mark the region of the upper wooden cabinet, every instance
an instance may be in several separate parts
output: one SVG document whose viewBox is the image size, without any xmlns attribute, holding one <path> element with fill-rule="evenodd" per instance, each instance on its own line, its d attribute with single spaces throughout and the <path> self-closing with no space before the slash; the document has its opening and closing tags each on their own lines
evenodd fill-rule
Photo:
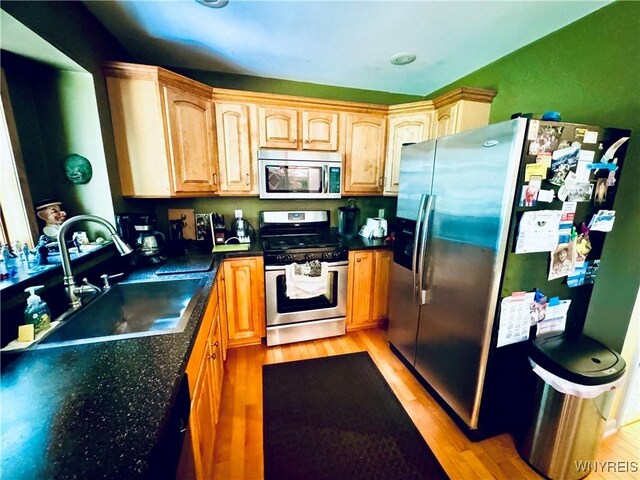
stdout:
<svg viewBox="0 0 640 480">
<path fill-rule="evenodd" d="M 142 197 L 167 197 L 209 195 L 216 192 L 216 150 L 213 103 L 211 99 L 210 88 L 189 79 L 157 67 L 117 63 L 109 63 L 104 66 L 109 97 L 122 191 L 123 196 Z"/>
<path fill-rule="evenodd" d="M 344 181 L 343 194 L 350 195 L 377 195 L 383 192 L 386 128 L 386 119 L 384 115 L 375 115 L 355 114 L 347 113 L 346 118 L 345 153 L 344 158 Z"/>
<path fill-rule="evenodd" d="M 398 190 L 401 149 L 403 143 L 418 142 L 486 125 L 495 92 L 476 88 L 459 88 L 432 100 L 390 106 L 213 88 L 159 67 L 112 62 L 104 64 L 123 197 L 187 197 L 221 195 L 255 195 L 259 194 L 257 152 L 261 148 L 339 152 L 343 157 L 343 195 L 396 195 Z"/>
<path fill-rule="evenodd" d="M 338 151 L 338 139 L 339 117 L 338 112 L 328 112 L 309 110 L 301 110 L 273 106 L 275 107 L 258 107 L 259 135 L 259 145 L 263 148 L 274 148 L 325 151 Z"/>
<path fill-rule="evenodd" d="M 491 104 L 496 93 L 488 90 L 462 87 L 452 91 L 434 100 L 434 105 L 436 109 L 436 120 L 433 127 L 433 137 L 436 138 L 457 133 L 471 129 L 487 125 L 489 120 Z"/>
<path fill-rule="evenodd" d="M 240 104 L 216 102 L 215 106 L 219 175 L 220 179 L 219 190 L 221 194 L 258 194 L 257 171 L 257 150 L 254 145 L 251 133 L 252 122 L 251 118 L 252 106 L 245 104 Z"/>
<path fill-rule="evenodd" d="M 200 97 L 182 89 L 167 85 L 163 85 L 169 145 L 169 164 L 172 169 L 171 173 L 173 193 L 213 193 L 218 189 L 215 181 L 216 173 L 216 164 L 213 102 L 206 98 Z"/>
<path fill-rule="evenodd" d="M 338 151 L 339 114 L 335 112 L 309 111 L 302 111 L 302 150 L 334 151 Z"/>
<path fill-rule="evenodd" d="M 384 195 L 398 195 L 401 153 L 402 145 L 408 143 L 416 143 L 432 138 L 432 126 L 434 114 L 432 107 L 424 104 L 427 102 L 421 102 L 397 110 L 392 113 L 391 106 L 388 118 L 388 133 L 384 180 Z"/>
</svg>

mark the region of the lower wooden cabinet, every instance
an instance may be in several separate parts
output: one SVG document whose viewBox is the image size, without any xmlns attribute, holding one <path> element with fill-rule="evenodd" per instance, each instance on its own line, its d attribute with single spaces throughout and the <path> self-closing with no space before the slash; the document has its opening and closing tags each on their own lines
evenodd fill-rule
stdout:
<svg viewBox="0 0 640 480">
<path fill-rule="evenodd" d="M 392 250 L 362 250 L 349 252 L 347 307 L 347 330 L 376 327 L 388 318 L 389 278 L 392 255 Z"/>
<path fill-rule="evenodd" d="M 245 257 L 247 258 L 228 259 L 224 260 L 224 275 L 227 321 L 228 343 L 229 347 L 257 344 L 261 343 L 261 339 L 266 335 L 265 327 L 264 264 L 262 257 Z"/>
<path fill-rule="evenodd" d="M 208 479 L 212 478 L 216 427 L 220 405 L 223 377 L 223 345 L 221 331 L 223 323 L 221 305 L 219 299 L 219 274 L 212 288 L 209 301 L 186 369 L 191 400 L 191 407 L 189 425 L 189 434 L 186 439 L 190 444 L 185 444 L 182 448 L 191 448 L 195 472 L 180 471 L 179 478 L 187 478 Z"/>
</svg>

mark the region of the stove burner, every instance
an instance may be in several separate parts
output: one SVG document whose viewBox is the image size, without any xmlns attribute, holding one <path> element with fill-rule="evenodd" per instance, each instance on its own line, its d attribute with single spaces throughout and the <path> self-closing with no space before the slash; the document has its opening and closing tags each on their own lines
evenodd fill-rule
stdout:
<svg viewBox="0 0 640 480">
<path fill-rule="evenodd" d="M 293 262 L 297 263 L 315 260 L 324 261 L 342 261 L 347 259 L 348 253 L 336 236 L 330 233 L 330 224 L 328 215 L 312 218 L 314 212 L 277 212 L 279 221 L 261 222 L 260 234 L 264 252 L 264 259 L 265 265 L 285 265 Z"/>
</svg>

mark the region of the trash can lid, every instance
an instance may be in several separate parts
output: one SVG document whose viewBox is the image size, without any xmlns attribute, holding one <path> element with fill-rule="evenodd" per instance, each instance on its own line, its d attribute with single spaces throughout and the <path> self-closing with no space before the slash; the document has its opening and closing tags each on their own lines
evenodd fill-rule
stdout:
<svg viewBox="0 0 640 480">
<path fill-rule="evenodd" d="M 615 352 L 594 339 L 582 334 L 574 338 L 558 332 L 551 332 L 538 337 L 532 342 L 529 355 L 532 360 L 546 370 L 566 380 L 583 385 L 599 385 L 615 381 L 624 374 L 626 366 L 624 360 Z"/>
</svg>

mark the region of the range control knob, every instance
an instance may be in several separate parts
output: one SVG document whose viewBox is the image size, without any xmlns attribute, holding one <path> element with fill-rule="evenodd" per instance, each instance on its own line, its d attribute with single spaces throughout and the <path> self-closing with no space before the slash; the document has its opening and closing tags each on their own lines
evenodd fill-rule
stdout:
<svg viewBox="0 0 640 480">
<path fill-rule="evenodd" d="M 339 260 L 343 252 L 338 250 L 332 253 L 332 258 L 337 260 L 338 258 Z"/>
<path fill-rule="evenodd" d="M 331 252 L 323 252 L 322 255 L 322 259 L 325 260 L 329 260 L 333 258 L 333 256 Z"/>
<path fill-rule="evenodd" d="M 304 256 L 305 261 L 307 261 L 308 262 L 313 260 L 313 258 L 312 254 L 308 253 L 307 252 Z"/>
<path fill-rule="evenodd" d="M 292 255 L 288 254 L 278 254 L 276 257 L 277 262 L 286 263 L 290 262 L 292 259 Z"/>
</svg>

